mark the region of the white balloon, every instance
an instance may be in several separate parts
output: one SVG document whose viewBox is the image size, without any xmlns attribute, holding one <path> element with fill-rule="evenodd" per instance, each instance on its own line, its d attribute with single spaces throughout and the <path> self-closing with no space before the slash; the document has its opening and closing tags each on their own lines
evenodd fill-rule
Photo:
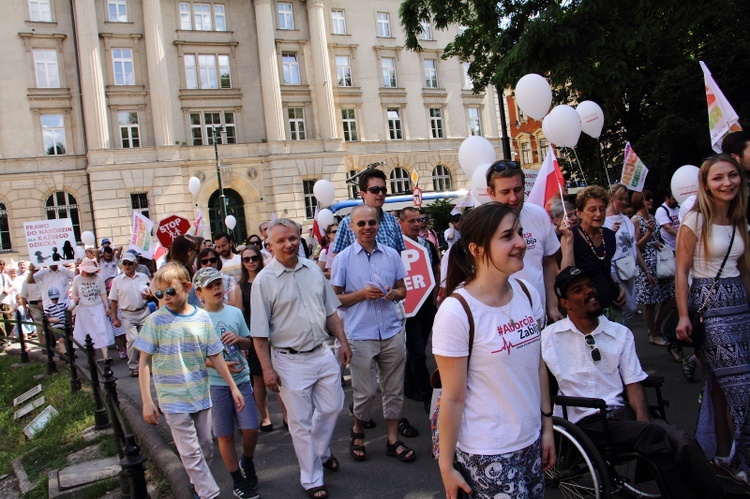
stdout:
<svg viewBox="0 0 750 499">
<path fill-rule="evenodd" d="M 692 165 L 683 165 L 674 172 L 671 181 L 671 190 L 674 197 L 678 203 L 683 203 L 689 196 L 697 195 L 698 189 L 699 177 L 698 179 L 699 167 Z"/>
<path fill-rule="evenodd" d="M 235 227 L 237 222 L 236 218 L 232 215 L 228 215 L 225 219 L 225 224 L 230 230 L 234 230 Z"/>
<path fill-rule="evenodd" d="M 89 231 L 85 231 L 81 233 L 81 240 L 85 245 L 90 246 L 94 246 L 95 244 L 95 237 L 93 233 Z"/>
<path fill-rule="evenodd" d="M 489 163 L 493 163 L 496 159 L 496 154 L 494 146 L 485 138 L 480 136 L 470 136 L 463 141 L 459 148 L 458 155 L 459 163 L 462 169 L 467 176 L 471 177 L 476 168 L 480 165 Z"/>
<path fill-rule="evenodd" d="M 327 209 L 323 209 L 318 212 L 317 217 L 318 224 L 321 228 L 323 232 L 327 227 L 335 222 L 334 214 L 331 210 Z"/>
<path fill-rule="evenodd" d="M 329 206 L 332 204 L 335 197 L 335 189 L 332 183 L 326 179 L 322 179 L 317 181 L 314 185 L 313 192 L 320 205 L 325 206 Z"/>
<path fill-rule="evenodd" d="M 576 110 L 581 120 L 582 132 L 594 138 L 599 138 L 604 124 L 604 114 L 601 108 L 596 102 L 586 100 L 578 104 Z"/>
<path fill-rule="evenodd" d="M 189 179 L 188 186 L 188 188 L 191 193 L 194 197 L 198 197 L 197 196 L 200 191 L 201 186 L 201 182 L 199 178 L 198 178 L 194 176 Z"/>
<path fill-rule="evenodd" d="M 559 105 L 554 108 L 544 119 L 542 123 L 543 132 L 548 140 L 557 146 L 564 147 L 575 147 L 581 134 L 581 119 L 575 109 L 567 105 Z"/>
<path fill-rule="evenodd" d="M 488 162 L 477 167 L 473 173 L 471 179 L 471 189 L 473 197 L 475 201 L 475 206 L 481 205 L 492 200 L 488 193 L 488 187 L 486 177 L 487 172 L 491 164 Z"/>
<path fill-rule="evenodd" d="M 86 257 L 85 253 L 85 249 L 84 248 L 80 246 L 76 246 L 75 249 L 75 256 L 76 260 L 81 260 Z"/>
<path fill-rule="evenodd" d="M 525 114 L 534 119 L 538 120 L 542 120 L 548 112 L 552 102 L 552 91 L 550 86 L 545 78 L 537 74 L 527 74 L 518 81 L 515 90 L 516 101 L 519 107 Z"/>
</svg>

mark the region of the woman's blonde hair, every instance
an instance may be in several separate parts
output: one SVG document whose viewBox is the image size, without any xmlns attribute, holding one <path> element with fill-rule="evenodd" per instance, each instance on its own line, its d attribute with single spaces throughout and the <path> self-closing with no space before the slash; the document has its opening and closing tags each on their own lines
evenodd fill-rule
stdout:
<svg viewBox="0 0 750 499">
<path fill-rule="evenodd" d="M 748 237 L 746 211 L 748 194 L 744 171 L 733 157 L 728 154 L 719 154 L 707 158 L 702 164 L 699 170 L 699 187 L 696 201 L 691 210 L 697 212 L 703 219 L 703 229 L 701 230 L 700 241 L 703 246 L 704 252 L 707 257 L 713 256 L 710 253 L 709 242 L 711 238 L 713 221 L 716 215 L 716 207 L 713 197 L 707 187 L 708 176 L 711 167 L 720 162 L 730 163 L 737 171 L 741 179 L 741 183 L 738 193 L 730 203 L 728 213 L 731 223 L 736 229 L 737 234 L 742 239 L 745 249 L 743 257 L 746 265 L 750 266 L 750 253 L 748 245 Z"/>
</svg>

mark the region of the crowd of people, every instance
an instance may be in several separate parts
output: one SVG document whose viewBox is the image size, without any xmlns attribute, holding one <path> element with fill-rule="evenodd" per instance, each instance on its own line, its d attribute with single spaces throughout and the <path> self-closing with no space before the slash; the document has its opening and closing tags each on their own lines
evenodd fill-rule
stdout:
<svg viewBox="0 0 750 499">
<path fill-rule="evenodd" d="M 372 415 L 378 389 L 382 400 L 386 455 L 404 463 L 419 458 L 407 440 L 420 434 L 403 416 L 405 397 L 420 402 L 435 424 L 435 453 L 447 496 L 543 498 L 546 471 L 556 464 L 552 418 L 563 413 L 551 403 L 550 375 L 560 395 L 603 398 L 607 410 L 571 409 L 567 417 L 600 446 L 605 441 L 648 457 L 659 469 L 673 497 L 718 497 L 723 493 L 716 475 L 730 478 L 750 489 L 750 423 L 747 409 L 750 368 L 750 335 L 747 173 L 750 169 L 750 134 L 740 131 L 725 138 L 725 153 L 708 158 L 699 169 L 699 190 L 690 208 L 682 210 L 670 192 L 658 207 L 652 191 L 630 192 L 623 184 L 584 187 L 568 198 L 554 198 L 543 208 L 524 202 L 524 173 L 516 161 L 493 162 L 486 175 L 490 202 L 452 217 L 448 228 L 430 227 L 426 215 L 410 206 L 394 215 L 383 210 L 387 192 L 385 173 L 368 169 L 357 178 L 363 202 L 338 222 L 322 228 L 320 240 L 286 217 L 265 223 L 239 247 L 226 232 L 211 237 L 177 236 L 160 266 L 103 240 L 101 248 L 89 248 L 77 267 L 0 264 L 0 301 L 4 315 L 19 309 L 36 323 L 46 320 L 59 329 L 70 325 L 78 343 L 89 335 L 106 363 L 112 348 L 139 380 L 145 421 L 155 424 L 164 416 L 197 497 L 216 498 L 221 492 L 209 468 L 216 441 L 237 497 L 259 498 L 254 456 L 260 432 L 274 431 L 267 398 L 276 392 L 298 462 L 300 483 L 309 498 L 329 498 L 324 475 L 343 466 L 329 446 L 345 401 L 341 376 L 348 365 L 352 389 L 349 458 L 362 462 L 374 451 L 365 434 L 378 434 Z M 641 383 L 646 377 L 635 350 L 634 319 L 642 309 L 650 345 L 667 349 L 690 382 L 698 365 L 703 368 L 704 390 L 696 436 L 651 417 Z M 407 239 L 424 246 L 440 286 L 408 319 L 404 310 L 407 272 L 400 255 Z M 440 394 L 433 393 L 426 351 L 432 334 L 432 349 L 440 376 Z M 661 275 L 658 259 L 675 259 L 674 277 Z M 673 332 L 664 329 L 670 313 L 678 316 Z M 602 436 L 600 418 L 606 418 L 611 434 Z M 237 429 L 242 433 L 239 454 L 233 439 Z M 23 330 L 4 334 L 33 334 Z"/>
</svg>

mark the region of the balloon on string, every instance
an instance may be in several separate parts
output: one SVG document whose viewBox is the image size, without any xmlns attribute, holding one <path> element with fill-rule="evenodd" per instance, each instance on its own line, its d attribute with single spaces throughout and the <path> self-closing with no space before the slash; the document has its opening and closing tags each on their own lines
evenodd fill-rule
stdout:
<svg viewBox="0 0 750 499">
<path fill-rule="evenodd" d="M 488 187 L 486 177 L 486 175 L 491 163 L 486 163 L 477 167 L 472 174 L 471 181 L 471 189 L 473 197 L 475 201 L 475 206 L 481 205 L 492 200 L 488 193 Z"/>
<path fill-rule="evenodd" d="M 582 132 L 594 138 L 599 138 L 604 124 L 604 114 L 600 106 L 595 102 L 587 100 L 578 104 L 576 111 L 580 118 L 581 122 Z"/>
<path fill-rule="evenodd" d="M 334 223 L 335 221 L 334 215 L 332 211 L 328 209 L 321 209 L 318 213 L 316 218 L 320 227 L 324 230 L 330 225 Z"/>
<path fill-rule="evenodd" d="M 232 215 L 228 215 L 225 219 L 225 225 L 226 225 L 228 229 L 233 230 L 236 226 L 237 221 L 235 217 Z"/>
<path fill-rule="evenodd" d="M 329 206 L 332 204 L 335 197 L 335 189 L 332 183 L 326 179 L 322 179 L 317 181 L 314 185 L 313 192 L 318 202 L 322 206 Z"/>
<path fill-rule="evenodd" d="M 496 154 L 494 146 L 485 138 L 480 136 L 470 136 L 463 141 L 459 148 L 458 155 L 459 163 L 462 169 L 467 176 L 471 177 L 476 168 L 480 165 L 493 163 L 496 159 Z"/>
<path fill-rule="evenodd" d="M 81 233 L 81 241 L 87 246 L 94 246 L 95 244 L 95 238 L 94 234 L 90 231 L 85 231 Z"/>
<path fill-rule="evenodd" d="M 544 134 L 549 141 L 555 145 L 561 147 L 575 147 L 581 134 L 581 120 L 575 109 L 567 105 L 558 105 L 542 120 L 542 126 Z"/>
<path fill-rule="evenodd" d="M 524 76 L 519 80 L 515 88 L 515 92 L 516 102 L 521 110 L 527 115 L 536 120 L 542 120 L 548 112 L 552 103 L 552 91 L 550 86 L 545 78 L 537 74 L 532 73 Z"/>
<path fill-rule="evenodd" d="M 81 260 L 86 257 L 84 247 L 78 246 L 76 246 L 74 252 L 75 250 L 75 256 L 76 260 Z"/>
<path fill-rule="evenodd" d="M 201 180 L 197 177 L 194 176 L 189 179 L 188 186 L 188 188 L 191 193 L 196 198 L 200 190 L 201 184 Z"/>
<path fill-rule="evenodd" d="M 692 165 L 683 165 L 674 172 L 671 181 L 671 190 L 674 197 L 678 203 L 683 203 L 689 196 L 697 195 L 699 179 L 698 180 L 699 167 Z"/>
</svg>

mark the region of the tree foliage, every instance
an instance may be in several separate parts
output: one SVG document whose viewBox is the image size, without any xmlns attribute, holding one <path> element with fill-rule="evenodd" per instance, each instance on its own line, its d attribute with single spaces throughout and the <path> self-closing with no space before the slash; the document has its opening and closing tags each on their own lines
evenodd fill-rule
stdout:
<svg viewBox="0 0 750 499">
<path fill-rule="evenodd" d="M 478 92 L 488 86 L 513 87 L 524 74 L 533 73 L 544 74 L 555 90 L 555 104 L 594 100 L 605 110 L 605 130 L 600 138 L 605 160 L 619 174 L 624 145 L 627 140 L 651 171 L 647 183 L 655 188 L 666 188 L 674 170 L 684 164 L 699 164 L 704 156 L 711 154 L 703 76 L 697 61 L 703 60 L 742 120 L 750 115 L 750 99 L 742 83 L 750 71 L 750 37 L 746 24 L 750 16 L 750 3 L 745 0 L 707 0 L 700 2 L 668 0 L 405 0 L 401 7 L 401 20 L 407 34 L 406 47 L 419 51 L 420 20 L 429 18 L 438 30 L 457 24 L 466 27 L 446 48 L 444 57 L 455 57 L 471 62 L 469 74 Z M 577 151 L 587 176 L 601 176 L 602 170 L 598 144 L 583 134 Z"/>
</svg>

